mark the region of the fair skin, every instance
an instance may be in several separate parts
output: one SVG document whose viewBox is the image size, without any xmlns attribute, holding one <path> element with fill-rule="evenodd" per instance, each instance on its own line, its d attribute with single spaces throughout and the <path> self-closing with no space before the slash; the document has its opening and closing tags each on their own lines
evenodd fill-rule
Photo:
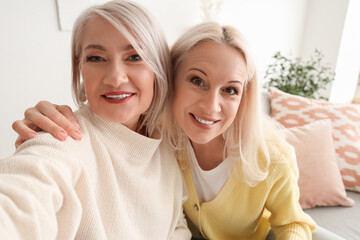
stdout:
<svg viewBox="0 0 360 240">
<path fill-rule="evenodd" d="M 243 86 L 247 76 L 246 62 L 243 55 L 236 49 L 216 43 L 209 42 L 199 44 L 189 51 L 184 60 L 180 65 L 175 80 L 174 115 L 180 126 L 188 136 L 194 149 L 200 167 L 205 170 L 210 170 L 216 167 L 223 161 L 224 142 L 222 135 L 225 131 L 232 123 L 237 114 L 242 95 Z M 40 112 L 49 111 L 56 111 L 52 104 L 48 103 L 41 106 L 45 106 L 46 110 Z M 65 111 L 67 115 L 72 115 L 70 111 Z M 19 137 L 24 141 L 25 137 Z M 208 51 L 210 47 L 213 51 Z M 70 125 L 74 125 L 68 120 Z M 62 126 L 59 122 L 59 128 Z"/>
<path fill-rule="evenodd" d="M 135 131 L 141 114 L 147 110 L 151 103 L 153 97 L 154 75 L 150 68 L 144 63 L 136 51 L 129 42 L 115 27 L 102 17 L 96 16 L 87 22 L 85 29 L 84 29 L 80 62 L 80 67 L 88 102 L 92 110 L 100 116 L 112 121 L 121 123 L 130 129 Z"/>
<path fill-rule="evenodd" d="M 96 114 L 114 122 L 118 122 L 123 124 L 130 129 L 135 131 L 141 114 L 147 110 L 151 103 L 154 92 L 154 74 L 141 58 L 126 38 L 112 25 L 107 21 L 101 17 L 95 16 L 87 22 L 84 30 L 83 37 L 80 62 L 80 67 L 82 76 L 89 105 Z M 62 142 L 67 138 L 68 134 L 72 137 L 77 140 L 81 139 L 80 129 L 75 117 L 72 113 L 71 108 L 67 106 L 57 106 L 53 105 L 48 102 L 42 101 L 37 104 L 35 108 L 26 109 L 24 121 L 16 121 L 13 125 L 14 130 L 21 135 L 26 134 L 25 138 L 19 137 L 15 144 L 17 147 L 27 140 L 36 136 L 39 128 L 51 133 Z"/>
<path fill-rule="evenodd" d="M 191 141 L 200 167 L 204 170 L 209 170 L 214 168 L 222 162 L 224 143 L 222 135 L 225 131 L 232 123 L 237 114 L 241 99 L 243 86 L 247 76 L 246 63 L 244 57 L 238 51 L 233 48 L 212 42 L 205 42 L 194 47 L 190 50 L 181 64 L 175 77 L 175 92 L 173 112 L 178 123 Z"/>
</svg>

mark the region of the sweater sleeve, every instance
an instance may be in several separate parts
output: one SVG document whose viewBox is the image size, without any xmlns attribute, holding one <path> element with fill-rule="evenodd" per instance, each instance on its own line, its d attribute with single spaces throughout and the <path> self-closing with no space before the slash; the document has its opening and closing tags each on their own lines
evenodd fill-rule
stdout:
<svg viewBox="0 0 360 240">
<path fill-rule="evenodd" d="M 191 239 L 191 233 L 189 229 L 188 228 L 184 213 L 182 213 L 179 218 L 178 223 L 176 227 L 173 235 L 171 238 L 171 240 L 180 240 Z"/>
<path fill-rule="evenodd" d="M 303 240 L 312 238 L 311 233 L 315 228 L 316 224 L 306 213 L 304 213 L 299 203 L 299 189 L 297 183 L 298 176 L 296 173 L 298 172 L 296 164 L 296 158 L 294 150 L 291 146 L 285 145 L 282 153 L 279 153 L 276 161 L 270 169 L 269 175 L 271 176 L 270 179 L 274 182 L 269 182 L 272 186 L 266 203 L 266 207 L 271 213 L 270 220 L 271 226 L 275 233 L 276 239 L 282 239 Z"/>
<path fill-rule="evenodd" d="M 192 235 L 191 232 L 188 227 L 183 207 L 181 207 L 181 212 L 179 215 L 177 224 L 173 235 L 171 238 L 171 240 L 180 240 L 191 239 Z M 186 186 L 185 180 L 183 175 L 181 173 L 182 187 L 182 203 L 184 204 L 187 200 L 189 195 L 188 190 Z"/>
<path fill-rule="evenodd" d="M 69 229 L 74 228 L 74 220 L 80 222 L 81 205 L 75 193 L 74 188 L 79 170 L 78 164 L 74 159 L 70 152 L 66 150 L 66 146 L 71 145 L 54 139 L 49 134 L 42 134 L 34 139 L 28 141 L 21 146 L 14 155 L 6 159 L 0 160 L 0 236 L 4 239 L 56 239 L 58 230 L 57 221 L 57 214 L 69 213 Z"/>
</svg>

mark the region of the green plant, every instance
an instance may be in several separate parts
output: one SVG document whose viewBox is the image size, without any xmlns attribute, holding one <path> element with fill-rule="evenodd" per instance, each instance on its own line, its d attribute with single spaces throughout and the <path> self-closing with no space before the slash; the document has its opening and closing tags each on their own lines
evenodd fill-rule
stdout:
<svg viewBox="0 0 360 240">
<path fill-rule="evenodd" d="M 319 99 L 328 99 L 322 96 L 321 96 L 319 91 L 325 89 L 328 83 L 332 82 L 334 79 L 334 73 L 328 65 L 322 63 L 324 55 L 319 50 L 315 49 L 315 54 L 309 58 L 311 59 L 303 63 L 300 58 L 291 58 L 283 56 L 279 51 L 272 57 L 275 62 L 269 65 L 265 75 L 265 81 L 264 87 L 268 89 L 271 87 L 275 87 L 285 92 L 310 98 Z"/>
</svg>

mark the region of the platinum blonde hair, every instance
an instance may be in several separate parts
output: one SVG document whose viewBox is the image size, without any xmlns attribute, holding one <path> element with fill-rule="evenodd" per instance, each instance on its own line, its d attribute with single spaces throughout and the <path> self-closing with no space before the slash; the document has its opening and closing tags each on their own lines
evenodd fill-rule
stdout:
<svg viewBox="0 0 360 240">
<path fill-rule="evenodd" d="M 142 6 L 126 0 L 108 2 L 102 5 L 96 5 L 89 8 L 82 12 L 75 22 L 72 34 L 72 87 L 75 103 L 79 106 L 83 105 L 86 101 L 86 97 L 84 87 L 81 81 L 80 60 L 82 56 L 82 48 L 83 32 L 88 21 L 95 16 L 99 16 L 105 19 L 120 31 L 123 36 L 129 41 L 141 57 L 154 73 L 155 78 L 154 85 L 154 96 L 151 104 L 145 113 L 141 115 L 137 128 L 137 132 L 145 127 L 146 135 L 150 136 L 158 124 L 159 118 L 162 113 L 164 104 L 167 100 L 169 87 L 168 82 L 171 76 L 171 64 L 169 48 L 164 34 L 159 24 L 153 16 Z"/>
<path fill-rule="evenodd" d="M 254 60 L 251 56 L 247 42 L 241 33 L 233 27 L 227 26 L 222 26 L 213 22 L 207 22 L 198 25 L 192 28 L 182 35 L 174 44 L 171 50 L 171 55 L 173 67 L 173 78 L 171 86 L 173 92 L 175 77 L 183 60 L 185 59 L 188 52 L 194 47 L 204 42 L 213 42 L 236 49 L 239 53 L 243 55 L 246 61 L 248 75 L 244 85 L 242 97 L 236 117 L 230 127 L 224 132 L 223 137 L 225 141 L 224 157 L 227 156 L 241 162 L 237 166 L 238 175 L 248 184 L 253 185 L 266 178 L 270 161 L 269 153 L 266 142 L 264 129 L 269 129 L 270 119 L 265 117 L 261 107 L 261 105 L 258 82 Z M 178 150 L 184 149 L 187 137 L 176 122 L 175 117 L 171 113 L 173 101 L 172 98 L 166 109 L 166 114 L 163 121 L 165 135 L 172 147 Z M 259 162 L 258 154 L 265 156 L 265 162 Z M 180 158 L 180 165 L 185 166 L 182 164 Z"/>
</svg>

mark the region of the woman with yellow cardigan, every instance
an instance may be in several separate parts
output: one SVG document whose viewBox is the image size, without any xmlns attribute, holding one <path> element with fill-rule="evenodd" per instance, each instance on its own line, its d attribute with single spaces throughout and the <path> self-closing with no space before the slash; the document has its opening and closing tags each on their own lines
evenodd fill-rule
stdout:
<svg viewBox="0 0 360 240">
<path fill-rule="evenodd" d="M 299 206 L 299 190 L 297 184 L 298 173 L 294 150 L 290 145 L 286 143 L 276 125 L 262 113 L 255 66 L 244 37 L 234 28 L 213 23 L 203 23 L 191 29 L 179 38 L 172 48 L 173 78 L 173 93 L 162 120 L 163 133 L 176 151 L 178 160 L 183 172 L 189 195 L 184 207 L 194 239 L 200 238 L 225 240 L 242 239 L 264 239 L 276 236 L 276 239 L 312 239 L 311 231 L 315 229 L 315 223 Z M 25 141 L 30 133 L 37 134 L 25 126 L 32 124 L 42 122 L 41 128 L 47 130 L 56 124 L 41 114 L 53 116 L 60 115 L 52 104 L 43 102 L 31 111 L 26 120 L 17 122 L 14 128 L 25 137 L 18 138 L 19 143 Z M 75 129 L 68 120 L 64 118 L 57 123 L 67 129 Z M 61 112 L 72 119 L 71 112 L 62 108 Z M 51 132 L 55 135 L 60 127 L 56 126 Z"/>
<path fill-rule="evenodd" d="M 179 38 L 172 48 L 172 57 L 174 80 L 174 98 L 170 105 L 174 114 L 164 114 L 168 118 L 163 121 L 169 140 L 178 151 L 178 160 L 181 165 L 190 197 L 184 205 L 186 216 L 197 229 L 192 231 L 194 238 L 204 237 L 208 239 L 265 239 L 271 228 L 277 239 L 311 239 L 311 232 L 315 227 L 313 220 L 303 212 L 299 204 L 299 190 L 297 184 L 298 173 L 294 149 L 286 143 L 274 123 L 263 115 L 260 105 L 258 84 L 254 64 L 243 36 L 234 28 L 213 23 L 204 23 L 193 28 Z"/>
</svg>

